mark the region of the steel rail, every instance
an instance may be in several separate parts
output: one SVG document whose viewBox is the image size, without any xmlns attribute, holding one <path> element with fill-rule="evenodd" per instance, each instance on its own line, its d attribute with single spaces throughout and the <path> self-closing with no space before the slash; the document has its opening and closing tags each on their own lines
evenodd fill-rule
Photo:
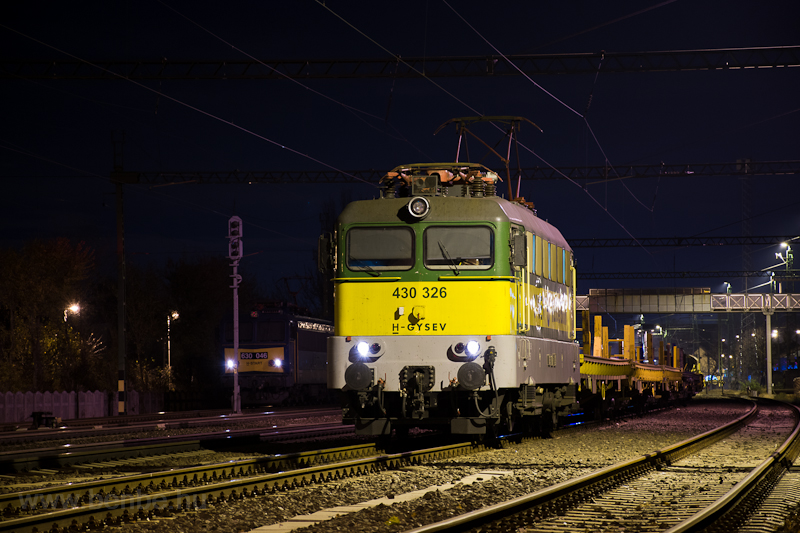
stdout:
<svg viewBox="0 0 800 533">
<path fill-rule="evenodd" d="M 111 495 L 119 497 L 137 492 L 153 492 L 161 488 L 189 486 L 254 475 L 258 473 L 275 472 L 376 455 L 378 451 L 373 443 L 328 449 L 267 456 L 222 463 L 181 468 L 57 486 L 0 495 L 0 508 L 4 515 L 17 515 L 39 509 L 88 504 Z"/>
<path fill-rule="evenodd" d="M 0 453 L 0 471 L 13 472 L 38 468 L 51 468 L 107 459 L 120 459 L 165 453 L 174 453 L 199 449 L 203 444 L 213 441 L 244 439 L 274 440 L 296 435 L 301 436 L 325 434 L 338 434 L 352 432 L 352 426 L 344 426 L 338 423 L 323 423 L 298 426 L 262 427 L 183 435 L 167 435 L 160 437 L 100 442 L 77 445 L 64 445 L 33 450 L 29 449 Z"/>
<path fill-rule="evenodd" d="M 167 431 L 177 429 L 186 429 L 196 427 L 210 427 L 222 425 L 241 424 L 248 424 L 269 419 L 278 420 L 282 417 L 262 414 L 234 417 L 228 415 L 205 418 L 177 419 L 156 419 L 146 422 L 138 422 L 126 425 L 97 425 L 93 427 L 63 425 L 55 429 L 43 428 L 35 430 L 0 433 L 0 448 L 19 443 L 34 441 L 38 442 L 48 440 L 61 440 L 119 434 L 119 435 L 135 433 L 143 431 Z M 341 411 L 330 410 L 325 413 L 340 415 Z M 315 413 L 305 416 L 322 416 Z"/>
<path fill-rule="evenodd" d="M 140 415 L 120 417 L 108 417 L 89 419 L 79 419 L 62 421 L 56 428 L 44 428 L 22 430 L 0 431 L 0 447 L 16 442 L 33 441 L 73 438 L 112 433 L 132 433 L 143 430 L 183 429 L 193 427 L 214 426 L 224 424 L 241 424 L 270 419 L 275 420 L 296 417 L 313 417 L 341 415 L 341 409 L 324 409 L 281 411 L 262 411 L 231 415 L 230 411 L 214 411 L 202 416 L 197 411 L 190 417 L 187 412 Z"/>
<path fill-rule="evenodd" d="M 636 477 L 663 464 L 671 463 L 723 439 L 745 425 L 756 416 L 759 407 L 754 403 L 749 412 L 730 423 L 644 456 L 607 467 L 524 496 L 411 530 L 406 533 L 431 533 L 443 531 L 465 531 L 524 511 L 530 508 L 547 503 L 567 495 L 588 494 L 607 483 L 614 483 Z"/>
<path fill-rule="evenodd" d="M 86 524 L 90 529 L 124 523 L 139 519 L 148 519 L 188 510 L 203 508 L 222 502 L 236 501 L 248 497 L 266 494 L 315 483 L 321 483 L 338 479 L 440 459 L 448 458 L 485 449 L 481 444 L 459 443 L 429 449 L 356 459 L 249 477 L 245 479 L 233 478 L 209 485 L 173 489 L 149 494 L 127 487 L 129 494 L 107 493 L 93 496 L 94 503 L 66 508 L 48 513 L 0 521 L 0 532 L 66 531 L 78 524 Z"/>
<path fill-rule="evenodd" d="M 707 507 L 686 520 L 669 529 L 664 533 L 688 533 L 702 530 L 725 519 L 726 515 L 737 512 L 738 506 L 747 506 L 751 497 L 758 497 L 759 492 L 764 490 L 771 479 L 775 479 L 793 463 L 800 453 L 800 407 L 787 404 L 794 410 L 795 418 L 795 427 L 793 431 L 783 444 L 763 462 L 755 468 L 742 480 L 738 483 L 727 493 L 713 504 Z"/>
</svg>

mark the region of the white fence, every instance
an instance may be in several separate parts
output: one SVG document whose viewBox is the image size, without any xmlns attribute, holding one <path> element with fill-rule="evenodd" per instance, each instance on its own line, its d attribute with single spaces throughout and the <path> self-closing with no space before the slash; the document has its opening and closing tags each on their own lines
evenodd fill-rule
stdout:
<svg viewBox="0 0 800 533">
<path fill-rule="evenodd" d="M 32 413 L 36 411 L 52 412 L 53 416 L 58 417 L 63 420 L 112 416 L 117 414 L 117 392 L 109 393 L 105 391 L 71 392 L 29 392 L 13 392 L 0 393 L 0 423 L 8 424 L 32 422 Z M 127 412 L 131 415 L 163 411 L 163 393 L 138 393 L 134 391 L 127 391 Z"/>
</svg>

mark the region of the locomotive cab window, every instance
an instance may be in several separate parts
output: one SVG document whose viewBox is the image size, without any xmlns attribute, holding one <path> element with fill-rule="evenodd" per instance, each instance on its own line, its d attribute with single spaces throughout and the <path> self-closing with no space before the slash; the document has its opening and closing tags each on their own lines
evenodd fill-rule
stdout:
<svg viewBox="0 0 800 533">
<path fill-rule="evenodd" d="M 385 270 L 406 270 L 414 266 L 414 235 L 411 229 L 403 227 L 358 227 L 350 229 L 347 235 L 347 265 L 350 270 L 358 271 Z"/>
<path fill-rule="evenodd" d="M 453 269 L 476 270 L 484 270 L 492 267 L 494 258 L 494 235 L 491 228 L 484 226 L 433 226 L 427 228 L 424 233 L 424 263 L 427 268 L 435 270 Z"/>
</svg>

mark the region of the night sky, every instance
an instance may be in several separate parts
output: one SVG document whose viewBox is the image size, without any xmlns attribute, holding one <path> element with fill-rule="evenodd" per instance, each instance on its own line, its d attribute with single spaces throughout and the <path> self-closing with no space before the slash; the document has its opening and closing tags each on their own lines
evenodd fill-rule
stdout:
<svg viewBox="0 0 800 533">
<path fill-rule="evenodd" d="M 1 247 L 17 247 L 34 238 L 66 237 L 87 242 L 113 274 L 115 243 L 115 185 L 108 179 L 113 165 L 112 133 L 124 133 L 124 169 L 130 171 L 325 170 L 389 169 L 406 163 L 453 160 L 457 141 L 454 127 L 433 135 L 438 126 L 451 118 L 478 115 L 518 115 L 537 123 L 544 133 L 524 125 L 519 140 L 539 156 L 522 150 L 522 167 L 631 164 L 725 163 L 746 157 L 758 161 L 800 160 L 800 68 L 582 75 L 410 79 L 288 80 L 129 81 L 3 79 L 3 119 L 0 123 Z M 543 53 L 624 52 L 796 45 L 800 39 L 800 8 L 796 1 L 536 2 L 410 1 L 243 2 L 209 3 L 143 0 L 139 2 L 15 3 L 2 9 L 0 43 L 4 59 L 158 60 L 331 59 Z M 310 272 L 324 202 L 375 197 L 378 190 L 371 184 L 188 185 L 125 186 L 126 250 L 130 262 L 163 264 L 167 258 L 227 255 L 227 219 L 235 214 L 244 220 L 244 268 L 269 290 L 279 278 Z M 742 235 L 742 185 L 737 176 L 624 180 L 588 186 L 564 181 L 522 182 L 522 194 L 568 238 L 732 236 Z M 742 248 L 575 249 L 580 272 L 720 270 L 742 270 Z M 750 234 L 800 236 L 800 189 L 797 176 L 751 178 Z M 703 286 L 721 293 L 723 279 L 579 282 L 579 294 L 596 287 Z M 778 246 L 752 247 L 753 269 L 774 265 Z M 486 126 L 473 129 L 492 144 L 500 137 Z M 729 280 L 739 292 L 742 280 Z"/>
</svg>

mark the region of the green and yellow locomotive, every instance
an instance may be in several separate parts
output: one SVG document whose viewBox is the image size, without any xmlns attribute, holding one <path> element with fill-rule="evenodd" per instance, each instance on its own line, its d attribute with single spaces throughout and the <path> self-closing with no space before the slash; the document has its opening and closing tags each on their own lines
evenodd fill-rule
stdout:
<svg viewBox="0 0 800 533">
<path fill-rule="evenodd" d="M 579 346 L 575 343 L 574 268 L 571 248 L 556 228 L 537 217 L 531 206 L 523 201 L 509 201 L 496 196 L 497 175 L 482 165 L 470 163 L 438 163 L 400 166 L 383 177 L 379 199 L 353 202 L 341 212 L 334 235 L 320 239 L 333 275 L 335 302 L 334 336 L 328 338 L 328 388 L 342 390 L 344 423 L 354 423 L 359 434 L 386 435 L 413 427 L 448 429 L 453 433 L 474 434 L 512 430 L 517 424 L 542 425 L 546 430 L 577 407 L 575 388 L 580 379 Z"/>
</svg>

